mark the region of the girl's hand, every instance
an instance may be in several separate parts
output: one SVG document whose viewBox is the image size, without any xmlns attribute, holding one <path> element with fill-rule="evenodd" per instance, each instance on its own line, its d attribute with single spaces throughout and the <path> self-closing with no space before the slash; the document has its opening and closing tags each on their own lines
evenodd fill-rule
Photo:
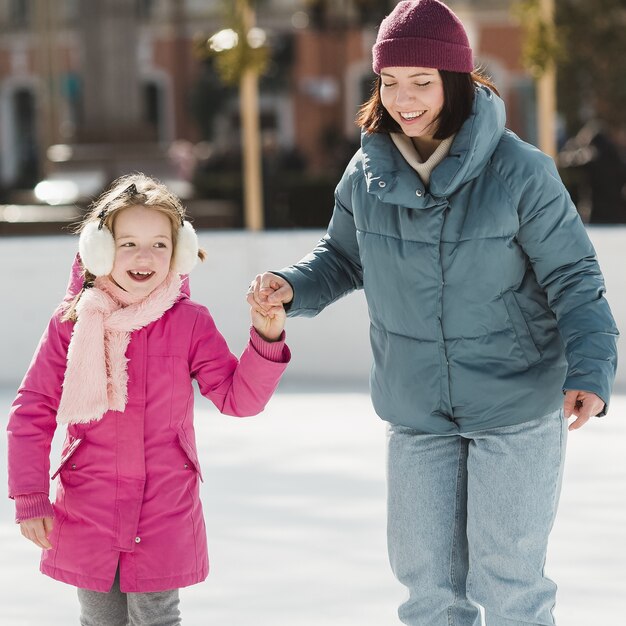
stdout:
<svg viewBox="0 0 626 626">
<path fill-rule="evenodd" d="M 247 301 L 252 307 L 257 306 L 266 311 L 269 311 L 273 307 L 288 303 L 294 298 L 293 290 L 289 282 L 281 277 L 266 271 L 263 275 L 257 275 L 251 283 L 247 293 Z"/>
<path fill-rule="evenodd" d="M 573 390 L 566 391 L 563 408 L 565 418 L 569 419 L 573 414 L 577 419 L 569 426 L 568 430 L 574 430 L 582 427 L 589 419 L 589 418 L 598 414 L 602 411 L 605 405 L 604 401 L 594 393 L 585 391 Z"/>
<path fill-rule="evenodd" d="M 20 529 L 23 536 L 31 541 L 41 548 L 46 549 L 53 548 L 48 539 L 53 527 L 53 518 L 49 517 L 43 518 L 31 519 L 20 522 Z"/>
<path fill-rule="evenodd" d="M 277 341 L 280 337 L 284 329 L 286 317 L 286 313 L 282 305 L 272 307 L 265 309 L 255 303 L 251 307 L 251 317 L 252 323 L 258 334 L 265 340 L 270 342 Z"/>
</svg>

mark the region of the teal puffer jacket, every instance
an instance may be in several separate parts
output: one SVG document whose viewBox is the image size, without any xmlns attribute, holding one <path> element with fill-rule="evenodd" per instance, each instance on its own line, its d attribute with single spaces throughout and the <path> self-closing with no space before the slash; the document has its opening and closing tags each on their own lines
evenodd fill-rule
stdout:
<svg viewBox="0 0 626 626">
<path fill-rule="evenodd" d="M 381 418 L 428 433 L 449 434 L 517 424 L 543 416 L 562 406 L 564 388 L 591 391 L 608 403 L 617 363 L 616 341 L 619 334 L 604 294 L 604 283 L 592 244 L 550 158 L 505 129 L 504 103 L 487 88 L 478 86 L 472 113 L 456 136 L 448 156 L 434 170 L 427 190 L 386 134 L 363 135 L 361 147 L 348 166 L 336 190 L 334 213 L 327 233 L 312 253 L 295 265 L 278 272 L 292 284 L 295 295 L 288 314 L 312 316 L 343 295 L 363 286 L 369 310 L 371 342 L 374 360 L 371 377 L 372 400 Z"/>
</svg>

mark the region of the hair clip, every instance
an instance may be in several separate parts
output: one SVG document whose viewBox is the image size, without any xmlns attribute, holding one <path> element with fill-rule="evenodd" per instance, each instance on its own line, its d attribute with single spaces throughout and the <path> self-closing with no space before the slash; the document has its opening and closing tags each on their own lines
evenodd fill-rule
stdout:
<svg viewBox="0 0 626 626">
<path fill-rule="evenodd" d="M 109 202 L 100 212 L 97 216 L 100 221 L 99 223 L 98 230 L 102 229 L 108 212 L 108 208 L 112 202 Z M 126 188 L 121 192 L 120 196 L 124 195 L 133 196 L 138 194 L 138 191 L 134 182 Z"/>
<path fill-rule="evenodd" d="M 100 211 L 100 212 L 97 216 L 100 221 L 98 226 L 98 230 L 100 230 L 103 228 L 105 219 L 106 219 L 107 213 L 106 207 Z"/>
</svg>

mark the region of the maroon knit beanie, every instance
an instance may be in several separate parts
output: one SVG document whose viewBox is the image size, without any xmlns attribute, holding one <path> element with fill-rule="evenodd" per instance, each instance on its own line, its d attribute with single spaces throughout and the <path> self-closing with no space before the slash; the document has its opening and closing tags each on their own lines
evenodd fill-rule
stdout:
<svg viewBox="0 0 626 626">
<path fill-rule="evenodd" d="M 384 67 L 423 67 L 456 72 L 469 73 L 473 71 L 472 51 L 464 28 L 457 16 L 444 4 L 437 0 L 405 0 L 398 3 L 394 10 L 381 23 L 373 50 L 373 70 L 377 75 Z"/>
</svg>

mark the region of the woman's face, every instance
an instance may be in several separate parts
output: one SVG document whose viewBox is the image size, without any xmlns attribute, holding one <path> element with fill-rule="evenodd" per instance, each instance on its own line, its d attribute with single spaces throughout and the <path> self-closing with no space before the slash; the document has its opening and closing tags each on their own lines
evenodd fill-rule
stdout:
<svg viewBox="0 0 626 626">
<path fill-rule="evenodd" d="M 122 210 L 114 218 L 113 231 L 115 243 L 115 257 L 111 278 L 122 288 L 133 295 L 146 296 L 165 280 L 169 272 L 173 249 L 172 242 L 172 226 L 168 217 L 160 211 L 140 205 L 136 205 Z"/>
<path fill-rule="evenodd" d="M 416 67 L 388 67 L 381 70 L 381 101 L 386 110 L 399 125 L 404 133 L 411 138 L 432 138 L 437 129 L 437 118 L 444 105 L 444 96 L 443 85 L 440 73 L 436 69 Z"/>
</svg>

